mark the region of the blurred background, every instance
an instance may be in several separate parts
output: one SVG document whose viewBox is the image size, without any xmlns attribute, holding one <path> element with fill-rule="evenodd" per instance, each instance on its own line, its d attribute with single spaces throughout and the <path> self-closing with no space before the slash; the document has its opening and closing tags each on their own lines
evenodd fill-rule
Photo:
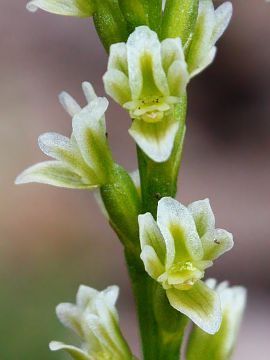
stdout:
<svg viewBox="0 0 270 360">
<path fill-rule="evenodd" d="M 54 16 L 40 11 L 34 15 L 25 10 L 26 0 L 1 0 L 0 23 L 0 107 L 1 111 L 0 132 L 1 193 L 0 242 L 0 360 L 65 359 L 65 355 L 49 353 L 48 342 L 53 339 L 68 341 L 69 333 L 57 321 L 54 310 L 58 302 L 73 301 L 79 284 L 83 283 L 100 289 L 111 284 L 118 284 L 121 288 L 119 307 L 123 327 L 135 352 L 138 346 L 134 308 L 121 248 L 115 236 L 98 209 L 91 192 L 59 189 L 43 185 L 14 186 L 14 177 L 26 167 L 45 158 L 38 149 L 37 138 L 43 132 L 54 131 L 70 135 L 71 121 L 58 104 L 57 94 L 64 89 L 83 102 L 80 82 L 87 80 L 93 83 L 99 95 L 104 94 L 101 78 L 106 68 L 106 55 L 98 39 L 91 21 Z M 249 288 L 249 301 L 234 360 L 269 359 L 270 307 L 269 275 L 270 271 L 270 195 L 269 191 L 270 177 L 270 46 L 270 5 L 261 0 L 234 1 L 234 16 L 231 25 L 219 44 L 216 61 L 209 69 L 193 81 L 189 89 L 189 105 L 188 128 L 183 163 L 180 174 L 178 199 L 186 203 L 209 196 L 217 219 L 217 225 L 233 232 L 235 239 L 235 249 L 220 259 L 208 274 L 221 280 L 228 279 L 234 284 L 242 284 Z M 130 170 L 136 169 L 134 145 L 127 133 L 129 122 L 127 114 L 111 101 L 107 120 L 110 141 L 116 159 Z"/>
</svg>

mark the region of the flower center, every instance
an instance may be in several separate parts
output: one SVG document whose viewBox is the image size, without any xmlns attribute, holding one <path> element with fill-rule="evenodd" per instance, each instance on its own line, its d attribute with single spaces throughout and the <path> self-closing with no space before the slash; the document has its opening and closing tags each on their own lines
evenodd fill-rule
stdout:
<svg viewBox="0 0 270 360">
<path fill-rule="evenodd" d="M 125 103 L 124 106 L 129 111 L 132 118 L 139 118 L 149 123 L 156 123 L 162 120 L 165 112 L 171 110 L 173 104 L 177 103 L 180 100 L 176 97 L 145 96 L 143 99 L 135 100 Z"/>
<path fill-rule="evenodd" d="M 168 272 L 168 284 L 180 290 L 188 290 L 195 284 L 197 280 L 201 279 L 204 275 L 204 271 L 195 266 L 192 262 L 188 261 L 184 262 L 179 262 L 173 265 L 172 266 Z"/>
</svg>

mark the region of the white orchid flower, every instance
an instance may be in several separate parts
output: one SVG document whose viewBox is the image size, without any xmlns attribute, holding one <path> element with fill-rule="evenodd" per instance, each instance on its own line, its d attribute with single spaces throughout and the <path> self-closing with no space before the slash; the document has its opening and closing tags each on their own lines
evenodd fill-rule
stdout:
<svg viewBox="0 0 270 360">
<path fill-rule="evenodd" d="M 77 295 L 76 304 L 64 303 L 57 305 L 56 312 L 58 317 L 62 324 L 74 331 L 82 339 L 82 344 L 81 348 L 54 341 L 50 343 L 51 351 L 64 350 L 72 356 L 76 360 L 132 360 L 133 358 L 128 346 L 120 332 L 118 315 L 115 304 L 118 297 L 119 289 L 117 286 L 111 286 L 100 292 L 92 288 L 80 285 Z"/>
<path fill-rule="evenodd" d="M 106 138 L 105 113 L 108 106 L 108 100 L 105 98 L 97 97 L 90 83 L 85 82 L 81 85 L 88 104 L 82 109 L 77 102 L 68 94 L 64 92 L 60 95 L 60 101 L 62 105 L 72 118 L 72 126 L 73 130 L 70 138 L 64 136 L 56 133 L 47 133 L 40 136 L 38 141 L 40 149 L 47 155 L 55 160 L 45 161 L 37 164 L 27 169 L 18 176 L 16 180 L 16 184 L 35 182 L 48 184 L 61 187 L 80 189 L 91 189 L 102 185 L 108 180 L 113 162 Z"/>
<path fill-rule="evenodd" d="M 233 239 L 231 234 L 224 230 L 215 228 L 215 219 L 208 199 L 194 202 L 186 207 L 170 197 L 164 197 L 158 202 L 157 222 L 149 212 L 139 216 L 139 224 L 141 248 L 141 258 L 148 274 L 163 286 L 172 307 L 186 315 L 197 325 L 208 333 L 213 334 L 217 332 L 221 323 L 221 312 L 219 296 L 202 281 L 206 269 L 213 265 L 213 261 L 225 252 L 231 249 L 233 245 Z"/>
<path fill-rule="evenodd" d="M 185 92 L 189 77 L 180 38 L 168 39 L 160 42 L 156 33 L 145 26 L 139 26 L 129 37 L 127 43 L 118 43 L 111 46 L 107 72 L 103 78 L 106 91 L 115 101 L 128 110 L 133 121 L 129 133 L 141 149 L 152 159 L 157 162 L 165 162 L 169 157 L 173 147 L 175 136 L 179 126 L 178 122 L 174 115 L 174 106 L 179 102 L 181 97 Z"/>
</svg>

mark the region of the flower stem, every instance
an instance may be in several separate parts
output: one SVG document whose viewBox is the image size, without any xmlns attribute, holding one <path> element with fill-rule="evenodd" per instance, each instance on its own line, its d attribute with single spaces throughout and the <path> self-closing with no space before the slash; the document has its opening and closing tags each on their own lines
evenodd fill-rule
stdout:
<svg viewBox="0 0 270 360">
<path fill-rule="evenodd" d="M 134 267 L 134 260 L 126 252 L 126 258 L 136 301 L 142 341 L 144 360 L 179 360 L 180 350 L 184 332 L 187 322 L 186 317 L 182 315 L 171 307 L 167 299 L 165 292 L 159 284 L 151 279 L 144 271 Z M 187 103 L 187 97 L 183 96 L 180 103 L 176 107 L 174 115 L 179 120 L 179 129 L 176 137 L 173 151 L 170 158 L 165 162 L 161 163 L 157 163 L 153 161 L 148 157 L 138 148 L 137 150 L 141 182 L 142 208 L 143 212 L 151 212 L 154 217 L 156 217 L 157 205 L 161 197 L 168 196 L 175 197 L 177 188 L 177 179 L 181 160 L 185 131 L 185 127 Z"/>
</svg>

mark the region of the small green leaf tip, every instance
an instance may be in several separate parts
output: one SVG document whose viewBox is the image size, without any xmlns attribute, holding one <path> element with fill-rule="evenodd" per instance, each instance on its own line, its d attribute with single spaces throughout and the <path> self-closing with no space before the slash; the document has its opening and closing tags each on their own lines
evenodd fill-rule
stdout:
<svg viewBox="0 0 270 360">
<path fill-rule="evenodd" d="M 106 135 L 105 119 L 104 115 L 109 103 L 106 98 L 97 97 L 91 84 L 84 81 L 82 85 L 83 91 L 88 104 L 83 108 L 68 94 L 64 92 L 59 96 L 60 102 L 64 108 L 72 118 L 72 125 L 73 131 L 70 139 L 64 136 L 56 133 L 47 133 L 40 136 L 38 141 L 40 149 L 47 155 L 53 158 L 54 160 L 42 162 L 28 168 L 17 177 L 16 184 L 20 184 L 34 182 L 52 185 L 60 187 L 80 189 L 91 189 L 102 185 L 108 181 L 113 164 L 110 150 L 108 146 Z"/>
<path fill-rule="evenodd" d="M 197 360 L 200 353 L 200 360 L 226 360 L 230 359 L 234 349 L 241 322 L 246 304 L 247 292 L 244 287 L 238 286 L 229 287 L 227 282 L 223 282 L 217 285 L 216 279 L 207 279 L 206 284 L 217 292 L 220 298 L 222 310 L 222 322 L 219 331 L 215 334 L 210 336 L 210 335 L 204 332 L 199 327 L 193 327 L 188 343 L 186 356 L 187 360 Z"/>
<path fill-rule="evenodd" d="M 186 207 L 172 198 L 164 197 L 158 203 L 157 222 L 149 212 L 139 216 L 139 225 L 141 249 L 141 258 L 148 274 L 164 287 L 170 304 L 177 310 L 183 313 L 208 334 L 213 334 L 218 331 L 221 321 L 221 315 L 220 302 L 217 293 L 201 281 L 207 268 L 213 265 L 213 260 L 232 248 L 233 244 L 232 235 L 225 230 L 215 229 L 215 219 L 208 199 L 195 202 Z"/>
<path fill-rule="evenodd" d="M 180 98 L 185 92 L 189 77 L 180 38 L 168 39 L 160 42 L 156 33 L 145 26 L 139 26 L 129 37 L 127 43 L 119 43 L 111 46 L 108 65 L 108 69 L 103 78 L 106 92 L 123 107 L 128 110 L 133 121 L 129 132 L 139 147 L 153 160 L 157 162 L 163 162 L 170 158 L 179 124 L 174 115 L 175 105 L 180 102 Z"/>
<path fill-rule="evenodd" d="M 191 77 L 193 77 L 201 72 L 213 62 L 217 49 L 215 45 L 228 26 L 232 16 L 233 8 L 231 2 L 226 2 L 221 5 L 215 10 L 212 0 L 200 0 L 198 16 L 193 35 L 192 36 L 187 59 L 188 67 Z"/>
<path fill-rule="evenodd" d="M 49 344 L 50 350 L 54 351 L 63 350 L 67 352 L 73 359 L 78 360 L 132 360 L 133 358 L 129 348 L 120 331 L 118 315 L 115 305 L 120 289 L 116 286 L 111 286 L 102 291 L 98 291 L 87 286 L 81 285 L 77 293 L 76 304 L 66 303 L 59 304 L 56 309 L 56 313 L 61 323 L 75 332 L 80 338 L 82 342 L 81 348 L 54 341 Z"/>
<path fill-rule="evenodd" d="M 72 16 L 81 17 L 89 17 L 93 15 L 94 11 L 94 4 L 93 0 L 32 0 L 27 3 L 26 7 L 30 12 L 34 12 L 40 9 L 52 13 L 60 15 Z"/>
</svg>

